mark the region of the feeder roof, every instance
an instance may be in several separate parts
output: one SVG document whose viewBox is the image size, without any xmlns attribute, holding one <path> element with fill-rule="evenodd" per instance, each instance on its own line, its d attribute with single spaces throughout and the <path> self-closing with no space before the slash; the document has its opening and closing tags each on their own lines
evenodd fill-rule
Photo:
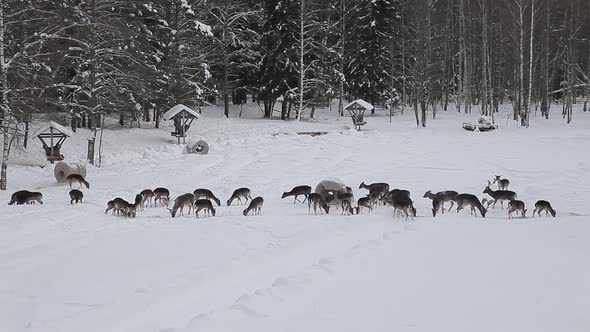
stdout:
<svg viewBox="0 0 590 332">
<path fill-rule="evenodd" d="M 42 134 L 49 134 L 50 132 L 50 128 L 54 128 L 54 133 L 56 131 L 67 137 L 71 137 L 75 134 L 69 129 L 53 121 L 49 121 L 43 125 L 35 131 L 32 137 L 35 138 Z"/>
<path fill-rule="evenodd" d="M 374 109 L 374 106 L 367 102 L 361 99 L 357 99 L 348 104 L 344 107 L 345 110 L 352 109 L 359 109 L 370 110 Z"/>
<path fill-rule="evenodd" d="M 184 112 L 187 113 L 185 116 L 197 118 L 201 117 L 198 113 L 184 105 L 180 104 L 179 104 L 175 106 L 174 106 L 163 115 L 163 119 L 165 120 L 169 120 L 174 118 L 175 116 L 180 115 Z"/>
</svg>

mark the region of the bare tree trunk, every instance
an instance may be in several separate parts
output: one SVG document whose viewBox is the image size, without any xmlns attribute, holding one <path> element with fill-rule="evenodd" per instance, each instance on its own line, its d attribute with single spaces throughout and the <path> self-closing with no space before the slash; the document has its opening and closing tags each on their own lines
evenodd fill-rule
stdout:
<svg viewBox="0 0 590 332">
<path fill-rule="evenodd" d="M 8 100 L 8 92 L 7 65 L 5 59 L 5 36 L 4 13 L 3 9 L 4 7 L 4 1 L 0 0 L 0 74 L 1 94 L 2 100 L 0 101 L 1 115 L 3 136 L 2 157 L 2 161 L 0 171 L 0 190 L 7 190 L 7 172 L 11 138 L 9 133 L 11 117 Z"/>
<path fill-rule="evenodd" d="M 465 7 L 464 0 L 459 0 L 460 25 L 461 27 L 461 48 L 462 64 L 464 69 L 463 86 L 462 95 L 463 93 L 463 99 L 465 103 L 465 113 L 471 113 L 471 70 L 471 62 L 469 50 L 467 47 L 466 37 L 467 39 L 466 31 L 467 31 L 466 27 L 467 21 L 465 15 Z"/>
<path fill-rule="evenodd" d="M 518 120 L 518 116 L 522 118 L 522 108 L 524 100 L 524 7 L 523 0 L 516 0 L 519 12 L 519 39 L 518 43 L 519 57 L 519 79 L 518 104 L 517 109 L 515 113 L 515 120 Z"/>
<path fill-rule="evenodd" d="M 487 9 L 487 5 L 486 0 L 479 0 L 479 4 L 482 12 L 482 33 L 481 66 L 482 71 L 481 84 L 481 115 L 489 115 L 488 104 L 488 74 L 487 76 L 488 68 L 487 54 L 488 44 Z"/>
<path fill-rule="evenodd" d="M 339 92 L 339 97 L 338 110 L 339 116 L 343 116 L 344 114 L 343 110 L 344 106 L 344 72 L 345 50 L 345 27 L 346 11 L 345 0 L 341 0 L 340 17 L 341 23 L 340 57 L 339 65 L 340 69 Z"/>
<path fill-rule="evenodd" d="M 300 121 L 304 103 L 304 80 L 305 76 L 304 55 L 305 51 L 304 46 L 305 37 L 304 32 L 304 21 L 305 13 L 304 8 L 305 4 L 305 0 L 300 0 L 300 52 L 299 62 L 300 67 L 299 88 L 299 104 L 298 110 L 296 116 L 297 121 Z"/>
<path fill-rule="evenodd" d="M 550 69 L 549 55 L 550 51 L 549 44 L 550 40 L 549 36 L 550 24 L 550 12 L 551 4 L 550 0 L 547 0 L 545 4 L 545 41 L 544 46 L 545 48 L 543 68 L 543 91 L 541 103 L 541 115 L 548 119 L 550 107 L 550 98 L 549 91 L 550 87 L 549 85 L 550 77 L 549 73 Z"/>
<path fill-rule="evenodd" d="M 530 0 L 531 2 L 530 32 L 529 57 L 529 80 L 526 105 L 525 108 L 526 115 L 525 116 L 525 120 L 523 126 L 529 127 L 530 121 L 530 111 L 532 96 L 533 69 L 533 57 L 534 35 L 534 24 L 535 4 L 535 0 Z"/>
</svg>

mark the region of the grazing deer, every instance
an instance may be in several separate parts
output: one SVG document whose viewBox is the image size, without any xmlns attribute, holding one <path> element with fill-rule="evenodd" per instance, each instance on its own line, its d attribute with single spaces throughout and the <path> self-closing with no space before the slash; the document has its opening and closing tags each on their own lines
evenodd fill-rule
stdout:
<svg viewBox="0 0 590 332">
<path fill-rule="evenodd" d="M 74 189 L 69 192 L 69 195 L 71 199 L 71 204 L 75 203 L 74 202 L 74 201 L 77 203 L 81 203 L 83 198 L 83 194 L 82 191 L 75 189 Z"/>
<path fill-rule="evenodd" d="M 129 203 L 126 208 L 126 211 L 125 216 L 130 218 L 134 218 L 136 217 L 137 207 L 138 206 L 137 203 L 133 204 Z M 141 204 L 141 203 L 142 202 L 138 203 Z M 139 194 L 138 196 L 140 196 Z"/>
<path fill-rule="evenodd" d="M 440 207 L 442 210 L 443 215 L 445 211 L 444 205 L 446 202 L 450 202 L 452 206 L 448 209 L 449 211 L 454 207 L 455 200 L 458 194 L 456 191 L 441 191 L 434 194 L 429 190 L 424 194 L 423 198 L 428 198 L 432 200 L 433 210 L 432 210 L 434 218 Z"/>
<path fill-rule="evenodd" d="M 168 189 L 161 187 L 157 187 L 159 188 L 154 189 L 153 194 L 154 192 L 154 206 L 156 206 L 156 202 L 158 202 L 159 201 L 162 206 L 164 206 L 168 207 L 170 198 L 170 193 Z"/>
<path fill-rule="evenodd" d="M 89 189 L 90 185 L 89 184 L 85 179 L 84 177 L 78 174 L 71 174 L 67 176 L 66 179 L 68 182 L 71 189 L 72 189 L 72 184 L 74 183 L 78 183 L 80 189 L 82 186 L 83 185 L 87 187 L 85 188 Z"/>
<path fill-rule="evenodd" d="M 412 200 L 407 196 L 403 195 L 399 195 L 393 200 L 394 214 L 394 218 L 396 214 L 401 213 L 405 214 L 405 220 L 407 221 L 408 217 L 411 217 L 413 221 L 413 219 L 416 215 L 416 209 L 414 208 Z"/>
<path fill-rule="evenodd" d="M 303 195 L 301 196 L 305 196 L 305 199 L 301 202 L 304 203 L 308 198 L 308 197 L 311 193 L 311 187 L 306 185 L 301 185 L 303 186 L 298 186 L 294 187 L 291 191 L 283 193 L 282 198 L 283 199 L 290 196 L 294 196 L 295 198 L 293 203 L 295 204 L 298 200 L 298 196 Z"/>
<path fill-rule="evenodd" d="M 195 197 L 195 200 L 204 199 L 209 200 L 213 200 L 219 207 L 220 205 L 220 200 L 213 194 L 211 190 L 201 188 L 197 189 L 193 192 L 193 193 Z"/>
<path fill-rule="evenodd" d="M 533 211 L 533 218 L 536 211 L 537 212 L 539 217 L 542 216 L 539 214 L 543 211 L 545 211 L 547 217 L 550 213 L 554 218 L 556 216 L 556 212 L 552 207 L 550 203 L 550 202 L 544 200 L 540 200 L 535 203 L 535 208 Z"/>
<path fill-rule="evenodd" d="M 390 200 L 394 201 L 396 198 L 401 197 L 405 197 L 410 198 L 410 193 L 408 190 L 398 189 L 392 189 L 387 195 L 389 196 Z"/>
<path fill-rule="evenodd" d="M 317 210 L 319 206 L 320 209 L 320 213 L 323 214 L 322 210 L 324 210 L 328 215 L 330 206 L 326 203 L 320 194 L 316 193 L 311 193 L 308 197 L 308 214 L 311 214 L 311 208 L 313 204 L 313 206 L 314 214 L 317 215 Z"/>
<path fill-rule="evenodd" d="M 385 194 L 390 191 L 389 190 L 389 184 L 385 183 L 373 183 L 369 185 L 367 185 L 363 182 L 359 185 L 359 189 L 366 189 L 370 191 L 368 192 L 379 192 L 383 194 Z"/>
<path fill-rule="evenodd" d="M 34 202 L 38 202 L 39 204 L 43 204 L 43 197 L 42 193 L 38 192 L 31 192 L 26 190 L 22 190 L 16 192 L 12 194 L 10 202 L 9 201 L 8 205 L 18 204 L 16 205 L 29 204 L 34 204 Z"/>
<path fill-rule="evenodd" d="M 371 200 L 370 196 L 365 196 L 367 197 L 362 197 L 358 199 L 356 208 L 357 214 L 361 213 L 363 208 L 368 208 L 369 212 L 369 213 L 373 211 L 374 206 Z"/>
<path fill-rule="evenodd" d="M 503 201 L 507 201 L 516 200 L 517 196 L 515 192 L 506 190 L 499 190 L 495 191 L 493 190 L 488 186 L 484 189 L 483 193 L 485 193 L 492 197 L 494 201 L 492 208 L 495 208 L 495 205 L 499 200 L 501 203 L 502 210 L 503 208 Z"/>
<path fill-rule="evenodd" d="M 347 193 L 340 192 L 336 192 L 334 196 L 334 200 L 332 204 L 337 206 L 342 206 L 342 202 L 345 200 L 347 200 L 350 202 L 354 201 L 354 196 L 352 193 L 346 192 Z"/>
<path fill-rule="evenodd" d="M 242 204 L 242 198 L 244 198 L 245 199 L 244 204 L 246 204 L 251 197 L 251 190 L 248 188 L 243 187 L 245 188 L 240 188 L 235 190 L 229 200 L 227 201 L 227 205 L 230 206 L 233 201 L 237 199 L 238 201 L 238 205 Z"/>
<path fill-rule="evenodd" d="M 196 199 L 194 203 L 194 208 L 196 216 L 196 218 L 199 218 L 199 213 L 201 210 L 205 210 L 204 212 L 205 216 L 206 216 L 210 214 L 214 217 L 216 212 L 215 210 L 212 203 L 209 199 Z"/>
<path fill-rule="evenodd" d="M 125 200 L 119 197 L 118 197 L 108 202 L 107 203 L 107 209 L 105 210 L 105 214 L 109 213 L 108 212 L 108 211 L 113 210 L 113 215 L 117 214 L 120 215 L 122 214 L 125 215 L 127 214 L 127 211 L 130 204 Z"/>
<path fill-rule="evenodd" d="M 510 183 L 511 182 L 507 179 L 501 179 L 501 176 L 496 175 L 493 181 L 491 183 L 488 179 L 488 186 L 490 186 L 490 187 L 495 183 L 497 183 L 499 191 L 500 190 L 507 190 Z"/>
<path fill-rule="evenodd" d="M 143 203 L 145 206 L 146 202 L 148 206 L 151 206 L 152 202 L 152 201 L 154 198 L 154 192 L 150 189 L 146 189 L 141 191 L 140 195 L 142 195 L 143 199 Z"/>
<path fill-rule="evenodd" d="M 262 206 L 264 201 L 262 197 L 259 196 L 253 199 L 252 199 L 248 207 L 243 211 L 243 216 L 247 216 L 250 211 L 252 211 L 252 215 L 255 215 L 260 214 Z"/>
<path fill-rule="evenodd" d="M 521 217 L 524 218 L 526 214 L 525 204 L 523 201 L 517 200 L 513 200 L 508 203 L 508 211 L 509 219 L 513 218 L 512 217 L 512 213 L 517 211 L 517 217 L 519 212 L 521 213 Z"/>
<path fill-rule="evenodd" d="M 177 197 L 174 201 L 174 204 L 172 209 L 168 208 L 173 218 L 175 217 L 178 210 L 180 209 L 180 214 L 182 217 L 184 207 L 188 207 L 189 209 L 188 214 L 190 214 L 192 210 L 194 201 L 194 195 L 191 193 L 187 193 Z"/>
<path fill-rule="evenodd" d="M 135 203 L 134 201 L 135 210 L 143 210 L 143 195 L 139 194 L 138 193 L 135 197 Z"/>
<path fill-rule="evenodd" d="M 351 201 L 347 199 L 341 201 L 342 213 L 344 215 L 350 215 L 354 214 L 354 210 L 352 207 Z"/>
<path fill-rule="evenodd" d="M 476 215 L 476 209 L 479 210 L 482 217 L 485 217 L 487 210 L 483 206 L 477 196 L 470 194 L 459 194 L 456 199 L 457 207 L 457 214 L 461 210 L 467 206 L 471 207 L 470 211 L 471 215 Z"/>
</svg>

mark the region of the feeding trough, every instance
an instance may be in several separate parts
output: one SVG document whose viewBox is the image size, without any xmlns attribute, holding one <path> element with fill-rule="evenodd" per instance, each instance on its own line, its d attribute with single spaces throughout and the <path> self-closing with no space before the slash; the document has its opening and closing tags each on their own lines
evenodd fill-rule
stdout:
<svg viewBox="0 0 590 332">
<path fill-rule="evenodd" d="M 366 124 L 364 120 L 364 114 L 367 110 L 370 111 L 374 109 L 374 106 L 365 101 L 361 99 L 357 99 L 344 107 L 344 109 L 348 111 L 352 119 L 353 124 L 357 131 L 361 129 L 362 126 Z"/>
<path fill-rule="evenodd" d="M 209 147 L 208 143 L 202 140 L 200 140 L 195 143 L 189 146 L 187 146 L 188 152 L 194 154 L 202 154 L 200 155 L 208 154 L 209 148 Z"/>
<path fill-rule="evenodd" d="M 498 129 L 498 125 L 492 123 L 492 121 L 489 117 L 483 116 L 481 117 L 480 117 L 477 124 L 470 123 L 466 123 L 468 122 L 462 124 L 463 129 L 464 129 L 468 131 L 475 131 L 476 129 L 481 132 L 485 132 L 492 131 Z"/>
<path fill-rule="evenodd" d="M 33 138 L 38 138 L 41 142 L 45 151 L 46 156 L 48 161 L 52 163 L 63 160 L 64 158 L 60 151 L 62 145 L 66 138 L 74 135 L 71 130 L 53 121 L 50 121 L 42 126 L 33 134 Z"/>
<path fill-rule="evenodd" d="M 188 131 L 193 120 L 200 117 L 198 113 L 182 104 L 178 104 L 166 112 L 163 116 L 163 120 L 173 120 L 174 124 L 174 130 L 171 134 L 171 136 L 177 137 L 178 143 L 179 145 L 182 139 L 183 144 L 186 144 L 186 132 Z"/>
</svg>

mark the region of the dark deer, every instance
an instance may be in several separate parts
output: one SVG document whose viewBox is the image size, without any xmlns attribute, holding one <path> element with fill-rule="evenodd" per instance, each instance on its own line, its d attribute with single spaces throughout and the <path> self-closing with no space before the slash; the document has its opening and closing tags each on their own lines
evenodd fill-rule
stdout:
<svg viewBox="0 0 590 332">
<path fill-rule="evenodd" d="M 494 200 L 494 204 L 493 202 L 492 208 L 495 208 L 495 204 L 499 201 L 501 202 L 501 206 L 503 210 L 503 201 L 509 201 L 516 200 L 517 196 L 515 192 L 506 190 L 499 190 L 495 191 L 493 190 L 488 186 L 484 189 L 483 193 L 485 193 L 492 197 Z"/>
<path fill-rule="evenodd" d="M 216 212 L 215 210 L 212 203 L 209 199 L 196 199 L 194 203 L 194 208 L 196 216 L 196 218 L 199 218 L 199 211 L 204 210 L 205 217 L 206 216 L 210 214 L 214 217 Z"/>
<path fill-rule="evenodd" d="M 230 198 L 227 202 L 227 205 L 230 206 L 233 201 L 237 199 L 238 200 L 238 204 L 242 204 L 242 199 L 243 197 L 245 199 L 244 204 L 246 204 L 251 197 L 251 190 L 248 188 L 240 188 L 235 190 Z"/>
<path fill-rule="evenodd" d="M 550 213 L 554 218 L 556 216 L 556 212 L 552 207 L 550 203 L 550 202 L 544 200 L 540 200 L 535 203 L 535 208 L 533 211 L 533 218 L 536 211 L 537 212 L 539 217 L 541 216 L 541 211 L 545 211 L 547 217 Z"/>
<path fill-rule="evenodd" d="M 198 188 L 200 189 L 197 189 L 193 192 L 195 200 L 203 199 L 212 200 L 219 206 L 220 206 L 220 200 L 213 194 L 211 190 L 202 188 Z"/>
<path fill-rule="evenodd" d="M 182 217 L 184 207 L 188 207 L 189 209 L 188 214 L 190 214 L 193 208 L 194 196 L 192 193 L 187 193 L 177 197 L 174 201 L 174 204 L 172 209 L 168 208 L 173 218 L 176 216 L 178 210 L 180 210 L 180 214 Z"/>
<path fill-rule="evenodd" d="M 521 213 L 521 217 L 524 218 L 526 214 L 526 210 L 524 201 L 519 200 L 513 200 L 508 203 L 508 211 L 509 219 L 513 218 L 512 217 L 512 213 L 517 211 L 517 217 L 519 212 Z"/>
<path fill-rule="evenodd" d="M 457 214 L 461 210 L 467 206 L 471 206 L 470 212 L 472 215 L 476 215 L 476 209 L 479 210 L 482 217 L 485 217 L 487 210 L 483 206 L 477 196 L 470 194 L 459 194 L 456 199 L 457 207 Z"/>
<path fill-rule="evenodd" d="M 85 188 L 89 189 L 90 185 L 89 184 L 85 179 L 84 177 L 78 174 L 71 174 L 67 176 L 66 179 L 68 182 L 71 189 L 73 183 L 78 183 L 80 189 L 82 186 L 83 185 L 87 187 Z"/>
<path fill-rule="evenodd" d="M 156 188 L 153 192 L 154 194 L 154 206 L 156 206 L 156 202 L 160 202 L 161 205 L 167 207 L 169 204 L 170 197 L 170 193 L 168 189 L 160 187 Z"/>
<path fill-rule="evenodd" d="M 298 200 L 298 196 L 304 196 L 305 198 L 302 202 L 303 204 L 307 200 L 309 195 L 311 194 L 311 187 L 306 185 L 301 185 L 303 186 L 298 186 L 294 187 L 291 191 L 283 193 L 282 198 L 283 199 L 287 197 L 294 196 L 295 198 L 293 203 L 295 204 Z"/>
<path fill-rule="evenodd" d="M 423 197 L 431 199 L 433 207 L 432 211 L 434 218 L 440 207 L 442 210 L 443 215 L 445 211 L 444 203 L 449 202 L 451 203 L 451 207 L 448 210 L 452 209 L 454 205 L 455 200 L 458 195 L 457 191 L 441 191 L 434 194 L 430 190 L 425 193 Z"/>
<path fill-rule="evenodd" d="M 252 200 L 247 208 L 243 211 L 243 216 L 247 216 L 249 212 L 252 212 L 252 215 L 255 215 L 260 214 L 262 206 L 264 201 L 262 197 L 261 198 L 260 196 L 253 199 Z"/>
<path fill-rule="evenodd" d="M 83 198 L 83 194 L 82 191 L 75 189 L 74 189 L 69 192 L 69 195 L 71 199 L 71 204 L 76 203 L 81 203 Z"/>
<path fill-rule="evenodd" d="M 324 214 L 323 213 L 322 210 L 324 210 L 328 215 L 330 206 L 326 203 L 320 194 L 316 193 L 311 193 L 308 197 L 308 214 L 311 214 L 311 209 L 313 205 L 313 208 L 314 214 L 318 215 L 317 214 L 318 206 L 320 209 L 320 213 Z"/>
</svg>

